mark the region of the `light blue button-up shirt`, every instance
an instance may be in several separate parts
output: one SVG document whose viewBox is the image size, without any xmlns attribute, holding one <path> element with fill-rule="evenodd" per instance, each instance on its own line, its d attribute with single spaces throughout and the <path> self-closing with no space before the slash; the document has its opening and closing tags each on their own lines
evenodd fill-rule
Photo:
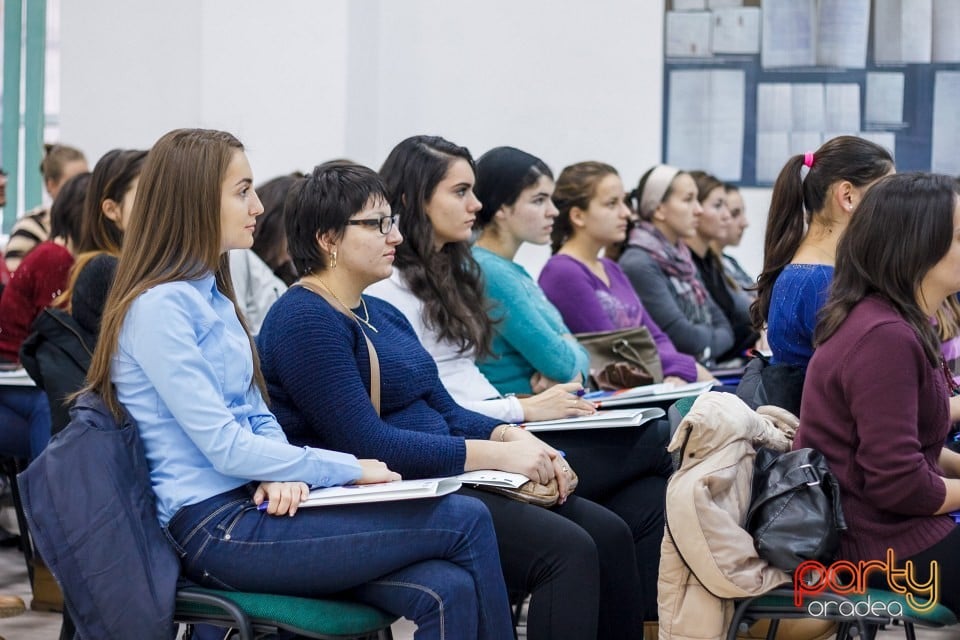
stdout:
<svg viewBox="0 0 960 640">
<path fill-rule="evenodd" d="M 137 422 L 146 453 L 160 521 L 165 525 L 181 506 L 194 504 L 252 481 L 302 481 L 314 486 L 343 485 L 361 476 L 358 460 L 350 454 L 290 445 L 252 380 L 253 366 L 249 342 L 230 301 L 217 290 L 213 274 L 199 280 L 164 283 L 145 292 L 133 302 L 124 321 L 112 367 L 112 379 L 120 402 Z"/>
</svg>

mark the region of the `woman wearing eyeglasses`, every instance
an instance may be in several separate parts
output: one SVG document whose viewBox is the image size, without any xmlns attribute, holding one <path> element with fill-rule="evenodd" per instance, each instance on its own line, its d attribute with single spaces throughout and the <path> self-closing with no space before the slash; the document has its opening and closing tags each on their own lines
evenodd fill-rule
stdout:
<svg viewBox="0 0 960 640">
<path fill-rule="evenodd" d="M 472 470 L 493 469 L 521 473 L 539 482 L 557 481 L 563 503 L 549 509 L 466 488 L 459 492 L 483 500 L 492 516 L 507 588 L 532 595 L 527 629 L 529 639 L 638 638 L 642 628 L 637 596 L 639 588 L 631 530 L 618 516 L 593 502 L 571 495 L 576 485 L 575 473 L 561 453 L 523 429 L 466 409 L 455 403 L 443 386 L 431 355 L 423 348 L 405 315 L 385 301 L 363 295 L 366 287 L 391 275 L 398 245 L 403 241 L 380 178 L 365 167 L 332 164 L 322 165 L 289 192 L 285 207 L 289 251 L 302 278 L 269 311 L 257 341 L 274 411 L 292 443 L 327 447 L 380 459 L 408 479 L 452 475 Z M 472 159 L 438 151 L 417 152 L 427 142 L 412 138 L 399 144 L 384 167 L 408 162 L 423 179 L 422 200 L 434 204 L 435 229 L 469 234 L 475 206 Z M 379 384 L 372 375 L 370 344 L 374 347 L 379 369 Z M 370 398 L 380 392 L 379 412 Z"/>
</svg>

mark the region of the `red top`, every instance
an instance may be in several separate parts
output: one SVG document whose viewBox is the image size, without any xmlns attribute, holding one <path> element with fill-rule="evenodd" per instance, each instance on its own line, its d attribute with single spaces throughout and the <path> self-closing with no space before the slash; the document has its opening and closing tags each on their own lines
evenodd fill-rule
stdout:
<svg viewBox="0 0 960 640">
<path fill-rule="evenodd" d="M 899 562 L 931 547 L 948 535 L 955 527 L 952 517 L 933 515 L 941 506 L 947 493 L 938 461 L 949 427 L 949 391 L 942 367 L 930 363 L 914 330 L 888 303 L 870 296 L 856 305 L 836 332 L 815 351 L 807 369 L 800 420 L 794 447 L 811 447 L 823 453 L 841 488 L 841 500 L 848 529 L 841 539 L 841 556 L 848 560 L 884 560 L 887 548 L 893 549 Z"/>
<path fill-rule="evenodd" d="M 30 332 L 30 328 L 34 320 L 44 308 L 52 305 L 68 283 L 69 271 L 74 261 L 73 257 L 65 247 L 52 241 L 44 241 L 28 254 L 11 277 L 0 298 L 0 360 L 19 363 L 19 348 Z"/>
</svg>

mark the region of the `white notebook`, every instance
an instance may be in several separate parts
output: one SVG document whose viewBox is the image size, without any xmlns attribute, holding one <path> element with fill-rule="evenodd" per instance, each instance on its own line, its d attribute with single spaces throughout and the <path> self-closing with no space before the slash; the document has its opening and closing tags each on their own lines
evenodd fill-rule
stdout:
<svg viewBox="0 0 960 640">
<path fill-rule="evenodd" d="M 313 507 L 440 497 L 456 491 L 464 484 L 484 484 L 504 487 L 517 488 L 530 480 L 522 474 L 493 470 L 478 470 L 451 477 L 410 480 L 404 480 L 387 483 L 330 487 L 314 489 L 300 507 Z M 261 504 L 261 510 L 267 508 Z"/>
<path fill-rule="evenodd" d="M 435 478 L 431 479 L 407 480 L 386 483 L 342 486 L 313 489 L 306 500 L 300 504 L 301 508 L 372 502 L 391 501 L 439 497 L 454 492 L 460 488 L 461 482 L 455 478 Z"/>
<path fill-rule="evenodd" d="M 585 400 L 594 402 L 597 407 L 602 409 L 607 408 L 634 406 L 653 403 L 659 403 L 691 396 L 696 396 L 708 391 L 714 384 L 713 380 L 703 382 L 693 382 L 677 386 L 667 383 L 654 384 L 613 391 L 605 391 L 589 393 L 584 396 Z"/>
<path fill-rule="evenodd" d="M 659 408 L 647 408 L 643 409 L 628 409 L 600 411 L 593 415 L 580 417 L 545 421 L 530 422 L 523 425 L 530 432 L 556 431 L 583 429 L 593 429 L 635 427 L 652 420 L 664 417 L 666 412 Z"/>
</svg>

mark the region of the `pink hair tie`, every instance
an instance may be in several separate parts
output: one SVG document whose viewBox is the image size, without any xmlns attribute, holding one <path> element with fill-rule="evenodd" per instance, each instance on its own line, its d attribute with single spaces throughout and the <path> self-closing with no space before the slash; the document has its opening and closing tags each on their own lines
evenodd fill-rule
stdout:
<svg viewBox="0 0 960 640">
<path fill-rule="evenodd" d="M 807 151 L 804 155 L 804 159 L 803 163 L 805 167 L 812 168 L 814 161 L 814 152 Z"/>
</svg>

